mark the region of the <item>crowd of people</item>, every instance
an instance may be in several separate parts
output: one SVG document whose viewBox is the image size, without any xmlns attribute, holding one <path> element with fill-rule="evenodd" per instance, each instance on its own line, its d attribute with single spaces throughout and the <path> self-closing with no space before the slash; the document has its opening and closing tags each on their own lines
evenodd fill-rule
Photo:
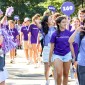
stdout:
<svg viewBox="0 0 85 85">
<path fill-rule="evenodd" d="M 55 81 L 55 85 L 67 85 L 68 83 L 68 77 L 70 69 L 70 65 L 71 66 L 75 69 L 75 74 L 76 85 L 85 85 L 85 45 L 85 9 L 79 9 L 78 16 L 72 18 L 65 15 L 63 15 L 57 12 L 53 13 L 51 13 L 47 11 L 44 12 L 43 16 L 42 16 L 39 14 L 38 13 L 33 16 L 32 19 L 28 17 L 25 17 L 22 24 L 21 25 L 20 20 L 10 20 L 8 19 L 9 15 L 13 14 L 6 11 L 6 12 L 1 21 L 0 22 L 0 85 L 5 85 L 5 81 L 8 77 L 8 75 L 7 71 L 5 67 L 5 57 L 7 52 L 10 52 L 10 63 L 14 63 L 15 61 L 15 57 L 17 52 L 17 48 L 21 47 L 22 45 L 26 59 L 26 62 L 29 64 L 33 63 L 35 67 L 39 61 L 40 62 L 43 61 L 44 65 L 44 71 L 46 82 L 46 84 L 44 85 L 49 85 L 49 75 L 50 67 L 52 67 L 54 80 Z M 2 17 L 3 13 L 1 11 L 0 13 L 0 17 Z M 42 57 L 42 61 L 41 59 Z"/>
</svg>

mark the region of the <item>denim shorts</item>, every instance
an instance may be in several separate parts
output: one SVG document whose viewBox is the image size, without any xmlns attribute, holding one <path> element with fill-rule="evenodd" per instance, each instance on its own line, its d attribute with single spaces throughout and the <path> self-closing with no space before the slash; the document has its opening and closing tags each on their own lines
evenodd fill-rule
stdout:
<svg viewBox="0 0 85 85">
<path fill-rule="evenodd" d="M 43 62 L 49 62 L 49 56 L 50 50 L 50 46 L 44 46 L 42 54 Z"/>
<path fill-rule="evenodd" d="M 64 56 L 53 54 L 52 58 L 53 62 L 55 59 L 59 59 L 64 62 L 67 62 L 72 59 L 71 52 L 68 53 Z"/>
<path fill-rule="evenodd" d="M 79 85 L 85 85 L 85 66 L 82 66 L 78 65 L 78 75 Z"/>
<path fill-rule="evenodd" d="M 3 71 L 3 67 L 5 66 L 5 58 L 1 56 L 0 57 L 0 71 Z"/>
</svg>

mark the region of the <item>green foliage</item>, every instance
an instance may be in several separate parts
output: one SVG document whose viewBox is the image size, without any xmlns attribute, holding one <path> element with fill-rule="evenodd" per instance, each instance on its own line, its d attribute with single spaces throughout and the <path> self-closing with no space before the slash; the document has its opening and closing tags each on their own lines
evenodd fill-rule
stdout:
<svg viewBox="0 0 85 85">
<path fill-rule="evenodd" d="M 47 0 L 46 2 L 38 4 L 43 6 L 45 6 L 43 7 L 47 9 L 49 5 L 51 5 L 55 7 L 58 12 L 60 12 L 60 8 L 63 2 L 63 0 Z"/>
<path fill-rule="evenodd" d="M 14 15 L 19 15 L 21 20 L 23 20 L 23 18 L 27 16 L 31 18 L 34 14 L 38 13 L 43 14 L 43 13 L 45 10 L 46 9 L 42 6 L 38 6 L 39 3 L 45 1 L 43 0 L 0 0 L 0 7 L 5 14 L 6 7 L 7 8 L 9 6 L 13 6 L 14 8 L 14 12 L 11 18 L 13 18 Z"/>
<path fill-rule="evenodd" d="M 15 15 L 19 15 L 21 20 L 23 20 L 23 18 L 27 16 L 31 18 L 34 14 L 39 13 L 42 15 L 43 15 L 43 12 L 47 10 L 49 5 L 51 5 L 57 8 L 55 9 L 59 12 L 61 12 L 61 9 L 60 11 L 62 3 L 65 1 L 70 1 L 74 3 L 75 5 L 75 12 L 72 16 L 76 15 L 78 11 L 78 10 L 80 7 L 82 3 L 81 1 L 83 0 L 0 0 L 0 7 L 3 11 L 5 13 L 6 8 L 9 6 L 13 6 L 14 8 L 14 12 L 11 18 L 13 19 L 14 14 Z"/>
</svg>

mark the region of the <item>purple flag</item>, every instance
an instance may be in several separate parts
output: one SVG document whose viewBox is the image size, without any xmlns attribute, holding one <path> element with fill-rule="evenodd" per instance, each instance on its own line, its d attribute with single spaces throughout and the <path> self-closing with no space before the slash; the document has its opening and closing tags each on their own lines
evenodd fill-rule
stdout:
<svg viewBox="0 0 85 85">
<path fill-rule="evenodd" d="M 6 10 L 6 14 L 5 15 L 10 17 L 12 14 L 14 10 L 15 9 L 11 6 L 12 7 L 8 7 Z"/>
<path fill-rule="evenodd" d="M 13 42 L 13 38 L 11 37 L 10 36 L 6 30 L 4 29 L 2 29 L 2 35 L 4 36 L 4 40 L 2 46 L 2 48 L 4 52 L 5 53 L 9 52 L 9 51 L 17 46 L 17 43 Z"/>
</svg>

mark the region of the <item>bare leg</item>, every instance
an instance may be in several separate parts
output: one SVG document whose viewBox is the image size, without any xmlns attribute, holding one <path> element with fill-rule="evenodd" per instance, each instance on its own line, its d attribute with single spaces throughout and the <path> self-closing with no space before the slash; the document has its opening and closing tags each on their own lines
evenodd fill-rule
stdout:
<svg viewBox="0 0 85 85">
<path fill-rule="evenodd" d="M 10 59 L 11 59 L 10 63 L 13 63 L 13 50 L 14 49 L 10 50 Z"/>
<path fill-rule="evenodd" d="M 12 61 L 12 50 L 10 50 L 10 58 Z"/>
<path fill-rule="evenodd" d="M 32 46 L 34 54 L 33 59 L 34 57 L 34 63 L 36 64 L 38 61 L 38 52 L 36 44 L 32 44 Z"/>
<path fill-rule="evenodd" d="M 55 85 L 61 85 L 62 81 L 62 76 L 63 66 L 63 62 L 59 59 L 55 59 L 54 64 L 54 73 Z"/>
<path fill-rule="evenodd" d="M 13 61 L 15 57 L 15 47 L 13 50 Z"/>
<path fill-rule="evenodd" d="M 49 70 L 50 68 L 48 62 L 46 62 L 45 64 L 44 62 L 45 73 L 44 71 L 45 75 L 46 80 L 50 79 L 49 78 Z"/>
<path fill-rule="evenodd" d="M 67 85 L 68 81 L 68 76 L 70 67 L 71 61 L 67 62 L 64 62 L 63 65 L 63 85 Z"/>
<path fill-rule="evenodd" d="M 29 55 L 31 62 L 34 62 L 33 57 L 33 49 L 31 48 L 29 48 Z"/>
<path fill-rule="evenodd" d="M 29 56 L 28 53 L 28 49 L 24 49 L 25 54 L 27 61 L 29 57 L 27 56 Z"/>
</svg>

